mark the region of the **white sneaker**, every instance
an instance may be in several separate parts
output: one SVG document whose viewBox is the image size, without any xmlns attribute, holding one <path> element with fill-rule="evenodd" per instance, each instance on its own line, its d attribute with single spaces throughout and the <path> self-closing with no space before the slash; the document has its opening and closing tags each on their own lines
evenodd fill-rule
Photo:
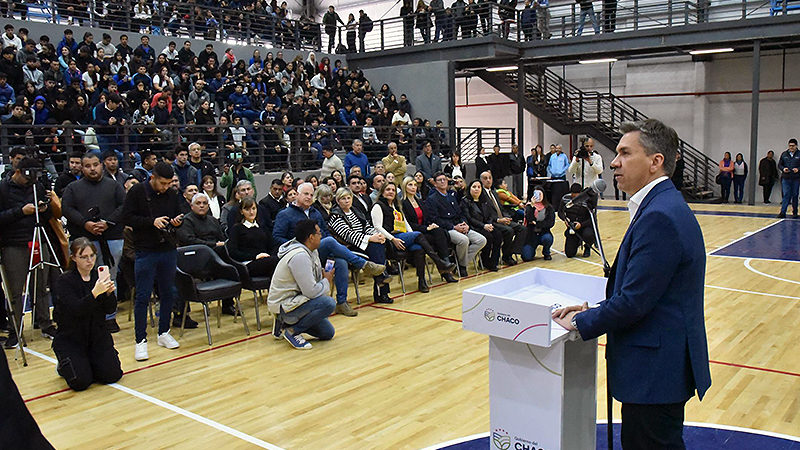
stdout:
<svg viewBox="0 0 800 450">
<path fill-rule="evenodd" d="M 135 344 L 135 360 L 139 361 L 143 361 L 149 359 L 147 342 L 146 338 L 140 342 Z"/>
<path fill-rule="evenodd" d="M 168 331 L 159 335 L 158 336 L 157 341 L 158 345 L 164 347 L 168 349 L 175 349 L 181 346 L 180 345 L 179 342 L 172 337 Z"/>
</svg>

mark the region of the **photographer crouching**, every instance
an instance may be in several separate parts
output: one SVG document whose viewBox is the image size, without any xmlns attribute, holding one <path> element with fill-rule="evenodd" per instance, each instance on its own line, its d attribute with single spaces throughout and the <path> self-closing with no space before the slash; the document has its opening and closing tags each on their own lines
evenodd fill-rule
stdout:
<svg viewBox="0 0 800 450">
<path fill-rule="evenodd" d="M 24 306 L 22 299 L 31 259 L 31 252 L 34 252 L 33 262 L 52 260 L 50 252 L 43 233 L 41 242 L 37 242 L 36 248 L 31 248 L 36 220 L 37 208 L 40 223 L 46 228 L 51 212 L 49 200 L 52 193 L 39 179 L 44 169 L 38 160 L 26 157 L 17 164 L 16 169 L 11 177 L 0 182 L 0 226 L 3 230 L 0 234 L 0 250 L 2 254 L 3 280 L 9 292 L 14 315 L 8 319 L 21 323 Z M 56 335 L 56 330 L 50 319 L 49 300 L 46 291 L 49 270 L 41 270 L 36 279 L 36 285 L 30 288 L 35 291 L 35 323 L 41 330 L 43 336 L 51 339 Z M 12 326 L 4 346 L 8 349 L 16 347 L 19 341 Z M 35 187 L 38 205 L 34 204 L 34 189 Z"/>
<path fill-rule="evenodd" d="M 111 280 L 107 265 L 94 270 L 97 254 L 96 247 L 85 237 L 79 237 L 70 244 L 70 258 L 73 262 L 73 269 L 63 274 L 58 280 L 55 287 L 54 316 L 60 326 L 53 342 L 53 349 L 58 361 L 57 371 L 66 381 L 70 388 L 76 391 L 86 390 L 93 382 L 108 384 L 118 381 L 123 374 L 112 336 L 106 326 L 106 314 L 113 313 L 116 309 L 115 283 Z"/>
</svg>

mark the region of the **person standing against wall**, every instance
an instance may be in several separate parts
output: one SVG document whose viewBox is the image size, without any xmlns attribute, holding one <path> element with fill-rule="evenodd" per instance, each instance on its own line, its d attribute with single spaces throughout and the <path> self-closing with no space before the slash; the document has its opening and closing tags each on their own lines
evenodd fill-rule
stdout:
<svg viewBox="0 0 800 450">
<path fill-rule="evenodd" d="M 774 152 L 770 149 L 765 157 L 759 163 L 759 183 L 763 188 L 763 198 L 765 204 L 770 204 L 770 199 L 773 186 L 779 175 L 776 162 L 774 159 Z"/>
<path fill-rule="evenodd" d="M 745 182 L 748 172 L 748 167 L 743 158 L 743 153 L 737 153 L 734 164 L 733 179 L 735 204 L 741 204 L 743 200 Z"/>
<path fill-rule="evenodd" d="M 781 157 L 778 164 L 778 168 L 782 174 L 782 192 L 783 196 L 782 205 L 778 218 L 785 218 L 789 203 L 791 202 L 793 207 L 793 217 L 798 218 L 798 192 L 800 189 L 800 152 L 798 152 L 798 143 L 797 139 L 793 138 L 789 140 L 788 149 L 782 153 Z"/>
<path fill-rule="evenodd" d="M 723 159 L 719 164 L 719 169 L 718 182 L 721 186 L 721 191 L 722 203 L 729 203 L 730 190 L 733 177 L 733 172 L 734 168 L 730 152 L 725 152 Z"/>
</svg>

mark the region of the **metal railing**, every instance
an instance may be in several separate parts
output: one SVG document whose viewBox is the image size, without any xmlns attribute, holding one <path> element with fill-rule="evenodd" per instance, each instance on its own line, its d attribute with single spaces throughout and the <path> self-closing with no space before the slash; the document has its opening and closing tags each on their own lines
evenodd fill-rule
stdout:
<svg viewBox="0 0 800 450">
<path fill-rule="evenodd" d="M 306 20 L 292 20 L 250 10 L 203 6 L 172 2 L 160 5 L 147 20 L 137 20 L 127 2 L 90 0 L 86 10 L 68 12 L 66 6 L 56 1 L 44 3 L 37 14 L 38 19 L 60 24 L 79 22 L 83 25 L 132 32 L 147 32 L 155 34 L 304 50 L 325 50 L 331 53 L 370 52 L 492 35 L 515 42 L 534 41 L 545 38 L 568 38 L 577 35 L 582 16 L 580 6 L 573 1 L 552 1 L 547 13 L 548 20 L 530 22 L 531 14 L 521 9 L 509 9 L 494 3 L 469 5 L 462 17 L 433 12 L 371 21 L 371 31 L 357 22 L 349 26 L 326 27 L 322 24 Z M 618 0 L 615 12 L 602 10 L 602 2 L 595 1 L 594 13 L 599 25 L 598 33 L 622 32 L 696 24 L 706 22 L 718 22 L 788 14 L 800 11 L 797 0 L 697 0 Z M 584 32 L 595 33 L 589 16 L 584 14 Z M 346 48 L 337 50 L 339 43 Z"/>
<path fill-rule="evenodd" d="M 255 172 L 270 172 L 286 170 L 313 170 L 321 168 L 323 147 L 330 147 L 340 154 L 350 151 L 354 139 L 360 139 L 364 144 L 364 151 L 372 164 L 385 156 L 388 142 L 397 142 L 399 152 L 412 164 L 420 153 L 424 143 L 431 142 L 434 152 L 449 156 L 454 144 L 465 162 L 473 160 L 480 147 L 490 148 L 496 144 L 507 150 L 516 142 L 515 130 L 510 128 L 482 128 L 394 126 L 374 127 L 374 135 L 363 127 L 325 126 L 314 128 L 307 126 L 244 125 L 245 133 L 240 143 L 235 139 L 230 125 L 204 124 L 179 125 L 129 124 L 108 127 L 65 124 L 59 125 L 3 125 L 0 129 L 0 147 L 7 162 L 9 149 L 18 146 L 26 147 L 31 155 L 37 155 L 47 162 L 50 169 L 59 172 L 63 167 L 69 154 L 75 151 L 95 151 L 99 153 L 113 149 L 120 158 L 120 166 L 124 169 L 132 169 L 143 151 L 150 150 L 161 156 L 193 142 L 199 142 L 208 158 L 218 169 L 234 154 L 240 153 Z"/>
<path fill-rule="evenodd" d="M 548 69 L 536 69 L 525 73 L 525 97 L 548 113 L 564 123 L 588 126 L 598 135 L 602 135 L 612 142 L 617 142 L 622 136 L 618 129 L 623 122 L 648 119 L 647 115 L 613 94 L 582 90 L 578 88 Z M 684 140 L 679 139 L 679 148 L 685 163 L 684 177 L 686 184 L 694 193 L 713 192 L 715 188 L 715 178 L 718 171 L 717 163 Z M 506 72 L 503 79 L 508 86 L 516 90 L 518 85 L 517 72 Z"/>
</svg>

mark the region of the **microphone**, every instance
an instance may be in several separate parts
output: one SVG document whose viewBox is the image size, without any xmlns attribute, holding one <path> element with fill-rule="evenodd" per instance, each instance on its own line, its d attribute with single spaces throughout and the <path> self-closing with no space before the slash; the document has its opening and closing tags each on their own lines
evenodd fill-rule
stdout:
<svg viewBox="0 0 800 450">
<path fill-rule="evenodd" d="M 591 184 L 591 188 L 597 195 L 601 194 L 605 191 L 607 187 L 607 183 L 602 178 L 598 178 Z"/>
</svg>

